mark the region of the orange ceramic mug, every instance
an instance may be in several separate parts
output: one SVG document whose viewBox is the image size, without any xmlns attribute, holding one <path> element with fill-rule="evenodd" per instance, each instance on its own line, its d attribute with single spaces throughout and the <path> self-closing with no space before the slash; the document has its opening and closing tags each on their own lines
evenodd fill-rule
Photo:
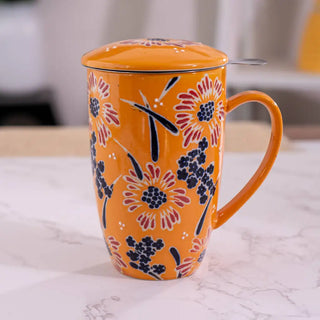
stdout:
<svg viewBox="0 0 320 320">
<path fill-rule="evenodd" d="M 282 134 L 282 121 L 280 112 L 275 102 L 263 92 L 247 91 L 226 99 L 226 66 L 228 59 L 225 54 L 210 47 L 189 41 L 161 39 L 137 39 L 113 43 L 83 55 L 82 62 L 87 68 L 90 139 L 93 177 L 100 219 L 105 241 L 113 263 L 117 270 L 132 277 L 151 280 L 172 279 L 190 275 L 197 269 L 204 256 L 211 231 L 224 223 L 243 205 L 262 183 L 272 166 L 279 150 Z M 221 209 L 217 210 L 217 204 L 223 152 L 223 134 L 226 114 L 242 104 L 251 101 L 260 102 L 267 108 L 271 116 L 272 132 L 267 152 L 257 171 L 241 191 Z"/>
</svg>

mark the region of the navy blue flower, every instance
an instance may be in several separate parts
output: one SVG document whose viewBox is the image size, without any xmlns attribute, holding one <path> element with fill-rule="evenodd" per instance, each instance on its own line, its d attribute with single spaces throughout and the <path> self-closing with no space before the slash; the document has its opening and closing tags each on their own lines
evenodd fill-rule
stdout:
<svg viewBox="0 0 320 320">
<path fill-rule="evenodd" d="M 205 171 L 201 166 L 196 172 L 196 174 L 197 178 L 201 178 L 203 175 Z"/>
<path fill-rule="evenodd" d="M 94 181 L 97 188 L 97 194 L 99 198 L 99 199 L 103 199 L 104 195 L 109 198 L 111 198 L 113 189 L 113 185 L 109 186 L 108 186 L 102 173 L 104 173 L 106 168 L 105 167 L 104 161 L 101 160 L 97 162 L 96 157 L 96 150 L 95 146 L 96 142 L 97 141 L 95 132 L 92 132 L 90 142 L 91 155 L 91 159 L 92 173 L 95 177 Z"/>
<path fill-rule="evenodd" d="M 150 262 L 152 260 L 147 256 L 142 254 L 140 257 L 140 260 L 139 261 L 143 263 L 147 263 L 146 264 Z"/>
<path fill-rule="evenodd" d="M 199 150 L 197 149 L 195 149 L 193 150 L 189 152 L 188 151 L 188 155 L 191 159 L 192 160 L 199 154 Z"/>
<path fill-rule="evenodd" d="M 198 155 L 197 160 L 199 165 L 204 164 L 206 160 L 206 156 L 205 153 L 201 152 L 199 156 Z"/>
<path fill-rule="evenodd" d="M 145 247 L 143 244 L 144 243 L 139 242 L 141 243 L 136 243 L 135 248 L 136 251 L 140 253 L 142 253 L 144 251 Z"/>
<path fill-rule="evenodd" d="M 202 196 L 207 190 L 207 188 L 202 184 L 200 184 L 197 190 L 197 194 L 198 194 Z"/>
<path fill-rule="evenodd" d="M 214 111 L 214 101 L 209 101 L 206 103 L 204 103 L 200 105 L 200 110 L 197 114 L 198 119 L 200 122 L 204 121 L 208 122 L 212 119 Z"/>
<path fill-rule="evenodd" d="M 96 137 L 94 130 L 91 135 L 90 144 L 91 163 L 92 170 L 92 174 L 94 174 L 94 170 L 95 170 L 97 165 L 96 162 L 96 150 L 95 145 L 97 140 Z"/>
<path fill-rule="evenodd" d="M 193 162 L 189 165 L 189 172 L 193 173 L 197 171 L 199 167 L 197 162 L 195 161 Z"/>
<path fill-rule="evenodd" d="M 97 177 L 102 188 L 102 184 L 106 183 L 105 182 L 105 179 L 104 178 L 101 174 L 98 176 Z"/>
<path fill-rule="evenodd" d="M 91 141 L 93 145 L 97 142 L 96 135 L 94 131 L 93 131 L 91 135 Z"/>
<path fill-rule="evenodd" d="M 201 179 L 202 183 L 204 184 L 208 183 L 207 182 L 210 178 L 208 174 L 206 172 Z"/>
<path fill-rule="evenodd" d="M 101 182 L 101 186 L 102 188 L 106 188 L 107 186 L 106 181 L 103 179 Z"/>
<path fill-rule="evenodd" d="M 177 178 L 180 180 L 186 180 L 188 176 L 188 172 L 187 172 L 186 168 L 181 169 L 183 170 L 179 169 L 177 172 Z"/>
<path fill-rule="evenodd" d="M 92 98 L 91 96 L 90 101 L 90 106 L 89 104 L 91 114 L 96 118 L 98 116 L 100 107 L 99 102 L 100 101 L 96 98 L 94 97 Z"/>
<path fill-rule="evenodd" d="M 211 163 L 207 168 L 207 170 L 206 168 L 207 173 L 211 175 L 214 171 L 214 163 Z"/>
<path fill-rule="evenodd" d="M 209 192 L 212 197 L 215 193 L 216 188 L 214 184 L 210 189 L 209 187 Z"/>
<path fill-rule="evenodd" d="M 151 186 L 149 186 L 143 193 L 141 199 L 142 201 L 147 203 L 150 209 L 158 209 L 163 204 L 167 202 L 167 194 L 162 191 L 157 187 Z M 145 238 L 149 238 L 149 240 L 141 240 L 147 245 L 151 245 L 152 241 L 150 237 Z"/>
<path fill-rule="evenodd" d="M 164 243 L 163 243 L 162 239 L 158 239 L 157 241 L 152 244 L 152 246 L 158 250 L 162 249 L 164 247 Z"/>
<path fill-rule="evenodd" d="M 101 159 L 98 163 L 98 168 L 101 173 L 103 173 L 105 169 L 104 163 Z"/>
<path fill-rule="evenodd" d="M 142 241 L 146 246 L 151 246 L 153 243 L 153 241 L 151 237 L 149 236 L 145 237 L 142 239 Z"/>
<path fill-rule="evenodd" d="M 128 236 L 126 239 L 127 244 L 129 245 L 127 246 L 134 247 L 136 243 L 136 242 L 133 238 L 132 236 Z"/>
<path fill-rule="evenodd" d="M 148 273 L 150 270 L 150 266 L 147 264 L 140 262 L 139 266 L 139 270 L 143 271 L 144 273 Z"/>
<path fill-rule="evenodd" d="M 187 180 L 187 187 L 190 189 L 194 188 L 196 185 L 198 181 L 196 177 L 193 175 L 191 176 L 189 176 Z"/>
<path fill-rule="evenodd" d="M 131 250 L 127 252 L 127 256 L 133 261 L 138 261 L 139 259 L 139 254 Z"/>
<path fill-rule="evenodd" d="M 212 179 L 209 179 L 206 184 L 208 188 L 208 189 L 212 188 L 214 184 Z"/>
<path fill-rule="evenodd" d="M 198 144 L 199 149 L 202 151 L 206 150 L 208 147 L 208 142 L 205 136 Z"/>
<path fill-rule="evenodd" d="M 150 256 L 154 255 L 156 252 L 157 251 L 151 248 L 153 247 L 148 247 L 142 252 L 149 257 Z"/>
<path fill-rule="evenodd" d="M 187 167 L 189 164 L 189 159 L 190 161 L 189 157 L 186 157 L 184 156 L 180 158 L 178 162 L 180 168 Z"/>
<path fill-rule="evenodd" d="M 210 163 L 208 167 L 203 166 L 206 162 L 207 155 L 205 152 L 209 145 L 207 137 L 203 137 L 201 141 L 200 140 L 198 144 L 198 148 L 192 150 L 187 153 L 187 155 L 182 156 L 178 161 L 180 167 L 177 171 L 178 180 L 186 181 L 187 188 L 191 189 L 197 187 L 198 185 L 197 192 L 199 196 L 199 200 L 200 204 L 206 204 L 208 197 L 214 195 L 215 191 L 215 186 L 211 177 L 214 171 L 214 162 Z"/>
<path fill-rule="evenodd" d="M 205 194 L 201 196 L 200 199 L 200 204 L 202 204 L 206 203 L 208 196 Z"/>
<path fill-rule="evenodd" d="M 131 264 L 129 265 L 135 269 L 138 269 L 139 268 L 138 264 L 137 264 L 133 262 L 128 263 Z"/>
<path fill-rule="evenodd" d="M 99 169 L 97 167 L 96 172 L 96 177 L 100 182 L 100 180 L 102 176 L 102 175 Z"/>
<path fill-rule="evenodd" d="M 160 274 L 164 273 L 166 269 L 164 265 L 158 264 L 156 264 L 152 266 L 152 271 L 155 273 L 160 275 Z"/>
<path fill-rule="evenodd" d="M 149 236 L 144 237 L 139 243 L 131 236 L 126 237 L 127 246 L 134 247 L 134 250 L 130 250 L 126 253 L 130 259 L 129 265 L 135 269 L 137 269 L 152 276 L 158 280 L 162 278 L 156 275 L 164 272 L 166 268 L 162 265 L 150 265 L 151 261 L 152 261 L 150 257 L 156 254 L 156 251 L 160 250 L 164 247 L 164 243 L 162 239 L 153 240 L 153 238 Z"/>
<path fill-rule="evenodd" d="M 105 194 L 108 198 L 112 198 L 111 197 L 113 190 L 113 185 L 109 186 L 106 186 L 104 189 Z"/>
</svg>

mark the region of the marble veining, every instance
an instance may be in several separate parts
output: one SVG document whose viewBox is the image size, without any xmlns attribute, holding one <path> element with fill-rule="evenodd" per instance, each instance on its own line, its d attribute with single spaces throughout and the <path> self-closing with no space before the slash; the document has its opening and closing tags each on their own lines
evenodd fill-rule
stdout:
<svg viewBox="0 0 320 320">
<path fill-rule="evenodd" d="M 273 171 L 259 190 L 239 212 L 226 224 L 213 232 L 206 257 L 197 273 L 187 279 L 157 282 L 132 279 L 119 274 L 111 264 L 103 242 L 95 205 L 89 158 L 1 158 L 0 164 L 0 319 L 69 319 L 103 320 L 108 319 L 254 319 L 320 319 L 320 153 L 318 148 L 280 153 Z M 220 206 L 241 188 L 257 166 L 262 155 L 227 153 L 224 160 Z"/>
</svg>

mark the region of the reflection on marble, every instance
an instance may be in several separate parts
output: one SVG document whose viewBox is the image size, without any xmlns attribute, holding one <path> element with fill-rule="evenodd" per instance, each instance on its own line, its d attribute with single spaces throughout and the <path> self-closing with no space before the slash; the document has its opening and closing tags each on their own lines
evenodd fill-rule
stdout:
<svg viewBox="0 0 320 320">
<path fill-rule="evenodd" d="M 270 176 L 253 198 L 225 225 L 214 231 L 205 260 L 196 274 L 188 278 L 162 282 L 135 280 L 121 275 L 111 266 L 102 238 L 96 211 L 92 185 L 89 158 L 24 158 L 0 159 L 0 319 L 12 320 L 25 319 L 87 319 L 91 320 L 116 319 L 260 319 L 320 319 L 320 152 L 315 150 L 281 153 Z M 262 154 L 225 154 L 220 205 L 240 189 L 257 166 Z"/>
</svg>

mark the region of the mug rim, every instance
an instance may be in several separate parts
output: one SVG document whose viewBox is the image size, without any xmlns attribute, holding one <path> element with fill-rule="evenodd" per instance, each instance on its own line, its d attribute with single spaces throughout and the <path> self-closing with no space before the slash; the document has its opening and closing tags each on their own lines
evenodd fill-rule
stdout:
<svg viewBox="0 0 320 320">
<path fill-rule="evenodd" d="M 166 74 L 183 73 L 187 73 L 200 72 L 214 70 L 219 69 L 224 67 L 228 64 L 226 62 L 225 64 L 217 66 L 211 67 L 192 69 L 184 69 L 178 70 L 180 69 L 174 70 L 134 70 L 114 69 L 101 68 L 93 67 L 82 64 L 86 69 L 91 69 L 101 71 L 116 73 L 127 74 Z"/>
</svg>

